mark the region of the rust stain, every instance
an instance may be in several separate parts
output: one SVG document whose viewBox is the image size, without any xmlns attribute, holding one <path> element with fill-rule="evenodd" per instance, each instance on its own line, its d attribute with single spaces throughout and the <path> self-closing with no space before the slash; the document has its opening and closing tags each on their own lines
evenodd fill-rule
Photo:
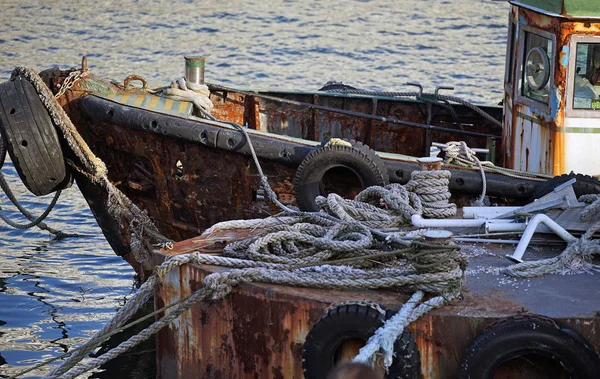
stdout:
<svg viewBox="0 0 600 379">
<path fill-rule="evenodd" d="M 411 328 L 411 332 L 412 332 L 419 351 L 421 362 L 421 374 L 424 379 L 433 378 L 438 371 L 439 373 L 438 364 L 438 359 L 434 347 L 433 324 L 431 317 L 427 316 L 422 316 Z"/>
<path fill-rule="evenodd" d="M 247 283 L 234 288 L 231 294 L 223 300 L 196 304 L 176 323 L 160 332 L 157 339 L 159 377 L 181 378 L 190 377 L 225 378 L 302 378 L 302 346 L 311 327 L 320 317 L 328 305 L 345 300 L 371 299 L 389 309 L 398 309 L 409 295 L 383 291 L 337 291 Z M 432 311 L 411 324 L 409 328 L 415 339 L 420 354 L 422 378 L 427 379 L 448 379 L 457 377 L 464 352 L 478 333 L 507 316 L 530 312 L 507 296 L 504 290 L 492 289 L 476 295 L 464 289 L 462 302 Z M 168 274 L 165 283 L 157 286 L 156 307 L 170 303 L 200 288 L 205 275 L 224 270 L 218 267 L 186 265 Z M 584 335 L 595 348 L 600 347 L 600 317 L 584 318 L 574 316 L 563 321 Z M 230 231 L 216 231 L 214 238 L 225 236 Z M 186 248 L 182 243 L 175 248 Z"/>
</svg>

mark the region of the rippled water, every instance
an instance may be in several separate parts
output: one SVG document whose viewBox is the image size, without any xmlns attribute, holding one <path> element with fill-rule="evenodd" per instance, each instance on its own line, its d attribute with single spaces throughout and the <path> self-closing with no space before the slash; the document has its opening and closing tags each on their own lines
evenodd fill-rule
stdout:
<svg viewBox="0 0 600 379">
<path fill-rule="evenodd" d="M 206 81 L 250 88 L 315 90 L 331 79 L 365 89 L 406 90 L 406 81 L 421 82 L 428 92 L 440 85 L 455 86 L 454 94 L 481 104 L 496 104 L 501 99 L 508 3 L 489 0 L 339 1 L 257 1 L 199 2 L 175 0 L 139 1 L 31 0 L 19 2 L 0 0 L 0 80 L 7 80 L 14 66 L 25 65 L 40 70 L 56 65 L 62 67 L 79 66 L 83 55 L 87 55 L 89 64 L 95 74 L 118 80 L 135 73 L 146 77 L 153 86 L 163 85 L 183 74 L 183 55 L 207 56 Z M 54 241 L 47 232 L 36 230 L 22 231 L 0 224 L 0 376 L 10 376 L 27 367 L 64 352 L 96 331 L 122 305 L 133 286 L 133 271 L 110 250 L 78 190 L 74 187 L 65 191 L 47 223 L 55 228 L 80 233 L 85 237 Z M 34 198 L 21 186 L 12 166 L 6 163 L 3 169 L 29 210 L 39 215 L 52 197 Z M 105 376 L 120 376 L 117 365 L 105 368 Z M 7 199 L 2 194 L 0 203 L 3 209 L 9 209 Z M 40 376 L 45 370 L 39 370 L 27 375 Z M 8 211 L 9 217 L 18 218 L 16 212 Z M 150 369 L 141 373 L 151 375 Z"/>
</svg>

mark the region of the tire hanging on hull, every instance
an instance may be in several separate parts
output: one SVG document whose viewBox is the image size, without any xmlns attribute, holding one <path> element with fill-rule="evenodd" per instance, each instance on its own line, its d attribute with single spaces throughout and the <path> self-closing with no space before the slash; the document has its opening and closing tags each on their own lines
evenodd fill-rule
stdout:
<svg viewBox="0 0 600 379">
<path fill-rule="evenodd" d="M 539 185 L 530 199 L 530 203 L 543 196 L 552 192 L 554 188 L 566 182 L 571 179 L 575 178 L 576 182 L 572 186 L 574 190 L 576 197 L 589 194 L 600 194 L 600 181 L 594 177 L 588 175 L 571 173 L 552 177 L 545 182 L 543 182 Z"/>
<path fill-rule="evenodd" d="M 461 366 L 459 378 L 464 379 L 476 378 L 481 379 L 492 379 L 497 371 L 508 362 L 521 358 L 523 362 L 530 362 L 536 357 L 556 362 L 554 366 L 561 367 L 570 378 L 586 379 L 596 378 L 600 369 L 600 359 L 589 343 L 578 333 L 572 329 L 559 325 L 552 320 L 534 316 L 532 317 L 517 317 L 508 319 L 496 326 L 479 334 L 465 352 Z M 541 364 L 536 366 L 537 370 L 541 368 Z M 522 366 L 514 369 L 523 370 Z"/>
<path fill-rule="evenodd" d="M 385 165 L 379 156 L 374 151 L 362 143 L 351 140 L 345 142 L 352 145 L 338 144 L 327 144 L 317 148 L 309 153 L 298 167 L 294 181 L 294 187 L 297 206 L 304 211 L 319 211 L 319 207 L 314 200 L 318 195 L 327 196 L 323 187 L 323 181 L 330 170 L 337 168 L 349 169 L 359 180 L 362 189 L 375 185 L 383 186 L 389 184 L 389 177 Z"/>
<path fill-rule="evenodd" d="M 389 314 L 385 314 L 379 310 L 367 305 L 352 304 L 339 306 L 331 310 L 315 323 L 308 334 L 304 343 L 302 357 L 304 373 L 306 379 L 324 378 L 334 367 L 338 363 L 345 343 L 351 341 L 366 342 L 384 322 Z M 420 369 L 420 362 L 419 353 L 412 335 L 407 329 L 403 333 L 394 345 L 395 356 L 386 378 L 396 378 L 415 379 L 419 377 Z"/>
<path fill-rule="evenodd" d="M 23 77 L 18 76 L 0 85 L 0 129 L 4 135 L 8 150 L 15 168 L 26 187 L 35 195 L 42 196 L 67 187 L 70 183 L 71 175 L 64 158 L 59 138 L 49 113 L 39 97 L 33 85 Z"/>
</svg>

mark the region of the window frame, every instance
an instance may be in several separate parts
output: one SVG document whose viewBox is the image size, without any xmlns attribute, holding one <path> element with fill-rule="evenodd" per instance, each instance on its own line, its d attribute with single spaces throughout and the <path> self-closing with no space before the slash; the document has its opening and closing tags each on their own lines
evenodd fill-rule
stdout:
<svg viewBox="0 0 600 379">
<path fill-rule="evenodd" d="M 595 43 L 600 44 L 600 36 L 572 35 L 569 44 L 569 62 L 566 77 L 566 81 L 565 85 L 566 89 L 565 117 L 578 118 L 600 118 L 600 109 L 578 109 L 573 107 L 574 95 L 574 83 L 576 72 L 577 44 L 582 43 Z"/>
<path fill-rule="evenodd" d="M 555 87 L 554 78 L 555 63 L 557 51 L 556 36 L 553 34 L 528 25 L 521 25 L 519 32 L 519 53 L 517 58 L 518 66 L 518 76 L 513 77 L 513 85 L 515 85 L 516 101 L 519 103 L 538 110 L 541 110 L 548 114 L 550 113 L 550 98 Z M 551 41 L 552 45 L 552 53 L 549 59 L 550 64 L 549 91 L 549 98 L 548 103 L 545 103 L 526 96 L 521 93 L 524 85 L 524 73 L 523 66 L 528 52 L 525 49 L 525 33 L 532 33 L 547 39 Z M 516 78 L 518 83 L 514 83 Z"/>
<path fill-rule="evenodd" d="M 517 39 L 516 41 L 517 31 L 518 33 L 517 27 L 518 23 L 513 19 L 512 13 L 509 13 L 508 23 L 507 46 L 505 64 L 505 75 L 504 79 L 505 87 L 505 91 L 513 96 L 512 90 L 514 87 L 514 65 L 516 60 L 515 55 L 516 51 L 515 50 Z"/>
</svg>

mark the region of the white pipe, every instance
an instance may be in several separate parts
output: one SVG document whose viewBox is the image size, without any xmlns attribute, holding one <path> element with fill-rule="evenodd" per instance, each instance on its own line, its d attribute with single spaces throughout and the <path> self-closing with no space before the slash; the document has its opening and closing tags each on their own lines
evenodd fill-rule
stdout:
<svg viewBox="0 0 600 379">
<path fill-rule="evenodd" d="M 542 223 L 554 232 L 558 236 L 566 242 L 574 242 L 578 239 L 572 235 L 553 220 L 545 214 L 536 214 L 529 222 L 523 233 L 520 241 L 512 255 L 507 254 L 506 257 L 511 260 L 521 263 L 525 251 L 539 224 Z"/>
<path fill-rule="evenodd" d="M 457 237 L 452 239 L 461 242 L 465 242 L 486 243 L 508 244 L 514 244 L 519 244 L 519 240 L 496 239 L 475 238 Z"/>
<path fill-rule="evenodd" d="M 486 224 L 487 223 L 494 224 L 499 223 L 504 224 L 511 223 L 514 225 L 518 225 L 513 223 L 511 219 L 496 219 L 490 220 L 482 218 L 478 219 L 424 219 L 419 215 L 416 214 L 411 217 L 411 221 L 414 226 L 421 228 L 438 227 L 442 228 L 447 227 L 478 227 Z"/>
<path fill-rule="evenodd" d="M 522 207 L 497 206 L 493 207 L 471 207 L 463 207 L 463 218 L 471 219 L 476 218 L 492 218 L 514 211 Z"/>
<path fill-rule="evenodd" d="M 472 148 L 470 149 L 477 153 L 483 153 L 487 154 L 489 153 L 489 149 L 485 148 Z M 432 146 L 438 147 L 441 148 L 447 148 L 448 146 L 447 144 L 436 142 L 432 142 Z"/>
<path fill-rule="evenodd" d="M 512 222 L 513 220 L 508 219 L 509 222 L 497 222 L 501 220 L 493 220 L 495 222 L 491 222 L 492 220 L 488 220 L 485 225 L 486 233 L 493 232 L 519 232 L 525 230 L 527 226 L 527 223 L 518 223 Z"/>
</svg>

